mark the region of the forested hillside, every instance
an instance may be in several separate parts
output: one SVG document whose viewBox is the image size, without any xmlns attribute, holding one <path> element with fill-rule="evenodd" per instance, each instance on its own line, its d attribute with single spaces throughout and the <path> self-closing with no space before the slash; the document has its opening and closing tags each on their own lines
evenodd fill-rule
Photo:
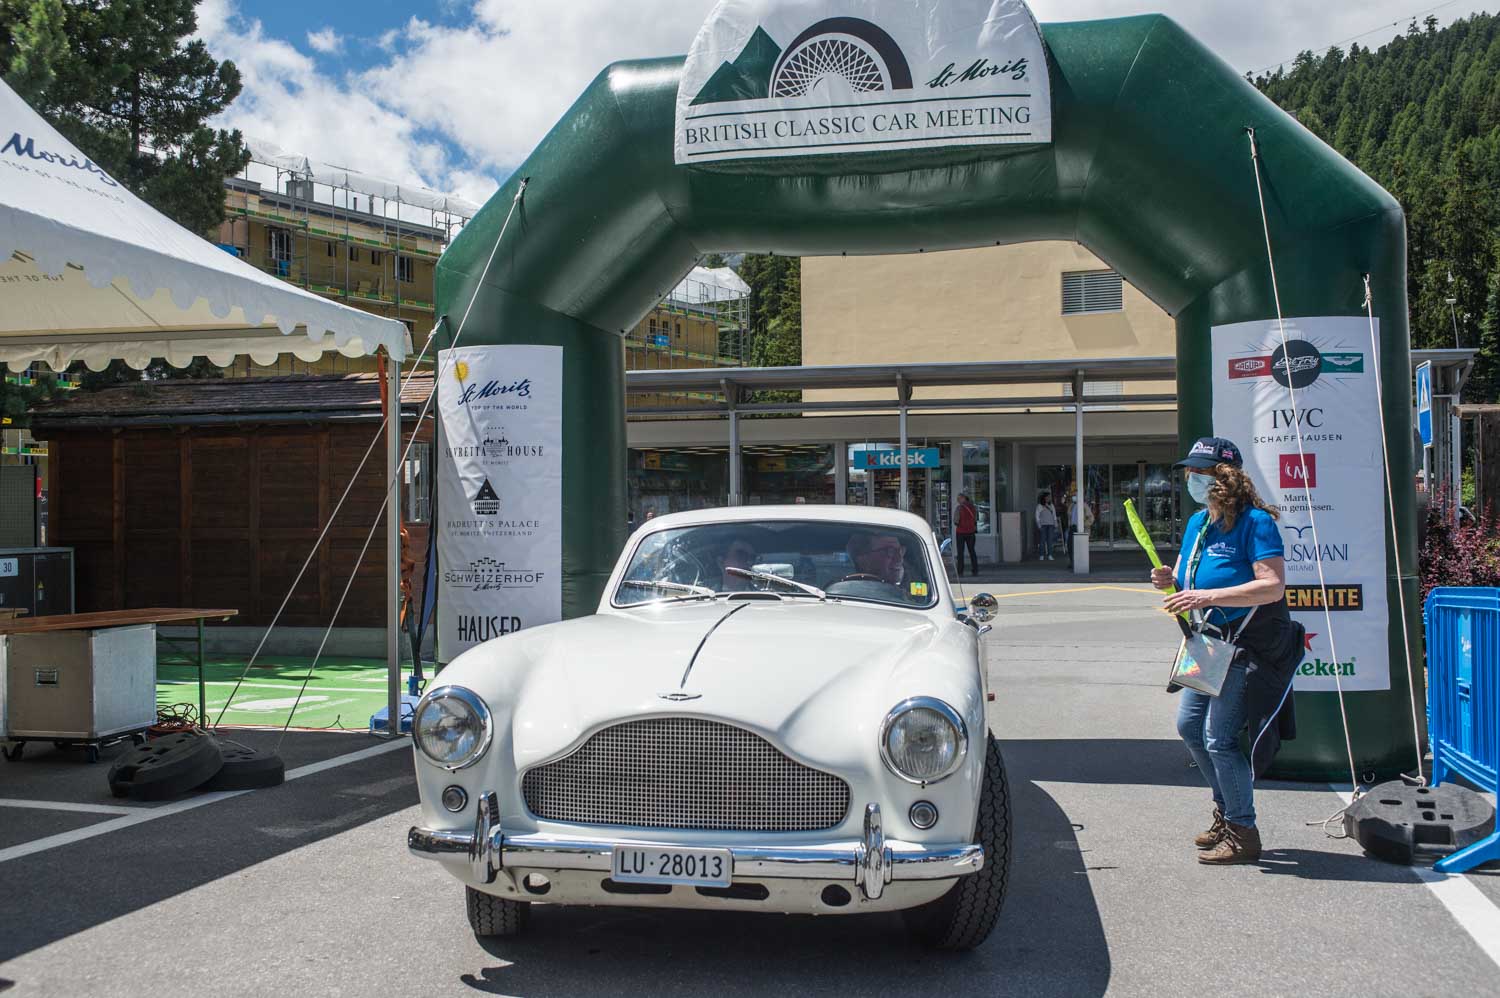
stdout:
<svg viewBox="0 0 1500 998">
<path fill-rule="evenodd" d="M 1452 347 L 1456 320 L 1460 345 L 1484 350 L 1466 401 L 1495 401 L 1500 393 L 1500 17 L 1480 13 L 1440 30 L 1431 17 L 1379 48 L 1332 49 L 1320 57 L 1306 51 L 1289 69 L 1252 81 L 1266 94 L 1397 197 L 1407 214 L 1411 334 L 1415 347 Z"/>
</svg>

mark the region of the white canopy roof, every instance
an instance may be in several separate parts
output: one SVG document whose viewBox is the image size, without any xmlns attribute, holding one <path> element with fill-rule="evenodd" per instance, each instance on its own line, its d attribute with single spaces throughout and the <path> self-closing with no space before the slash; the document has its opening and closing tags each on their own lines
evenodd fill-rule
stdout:
<svg viewBox="0 0 1500 998">
<path fill-rule="evenodd" d="M 695 265 L 676 287 L 670 297 L 676 301 L 693 304 L 735 300 L 749 295 L 750 288 L 731 267 L 708 268 Z"/>
<path fill-rule="evenodd" d="M 319 297 L 265 274 L 163 216 L 98 168 L 0 81 L 0 361 L 14 368 L 42 360 L 58 371 L 79 359 L 98 371 L 115 358 L 141 369 L 157 356 L 183 367 L 199 354 L 222 366 L 241 354 L 265 364 L 286 351 L 308 360 L 332 350 L 349 356 L 372 354 L 382 346 L 399 360 L 407 355 L 410 339 L 402 322 L 359 311 Z"/>
</svg>

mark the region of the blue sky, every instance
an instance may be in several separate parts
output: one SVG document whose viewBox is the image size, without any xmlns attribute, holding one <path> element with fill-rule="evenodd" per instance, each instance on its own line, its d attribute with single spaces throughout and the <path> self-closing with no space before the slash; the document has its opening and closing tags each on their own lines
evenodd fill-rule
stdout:
<svg viewBox="0 0 1500 998">
<path fill-rule="evenodd" d="M 713 4 L 711 0 L 200 0 L 199 31 L 215 56 L 234 60 L 245 79 L 245 90 L 221 122 L 293 152 L 405 183 L 416 182 L 483 202 L 523 159 L 599 70 L 612 60 L 684 53 Z M 1086 19 L 1158 11 L 1174 17 L 1241 71 L 1259 70 L 1308 48 L 1320 49 L 1358 34 L 1362 44 L 1380 44 L 1413 17 L 1431 11 L 1444 22 L 1481 8 L 1472 0 L 1421 5 L 1419 0 L 1363 0 L 1359 4 L 1272 0 L 1032 0 L 1033 10 L 1041 21 Z"/>
</svg>

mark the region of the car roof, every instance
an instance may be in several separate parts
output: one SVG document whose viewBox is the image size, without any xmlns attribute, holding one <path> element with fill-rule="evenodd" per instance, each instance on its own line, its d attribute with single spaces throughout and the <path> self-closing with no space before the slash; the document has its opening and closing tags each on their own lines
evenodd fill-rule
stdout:
<svg viewBox="0 0 1500 998">
<path fill-rule="evenodd" d="M 824 505 L 796 504 L 792 505 L 762 505 L 709 508 L 654 517 L 640 527 L 641 531 L 653 532 L 661 529 L 719 523 L 756 522 L 771 520 L 796 521 L 823 521 L 867 524 L 912 530 L 922 534 L 931 532 L 931 527 L 924 519 L 913 514 L 887 508 L 849 505 Z"/>
</svg>

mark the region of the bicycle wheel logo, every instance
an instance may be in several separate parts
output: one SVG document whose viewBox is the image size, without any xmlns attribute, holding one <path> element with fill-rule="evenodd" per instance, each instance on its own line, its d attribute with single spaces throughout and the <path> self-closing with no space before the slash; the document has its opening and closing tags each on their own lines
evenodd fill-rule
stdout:
<svg viewBox="0 0 1500 998">
<path fill-rule="evenodd" d="M 826 19 L 809 27 L 788 46 L 774 66 L 769 85 L 769 95 L 774 98 L 795 98 L 815 95 L 829 84 L 840 82 L 855 94 L 912 88 L 911 72 L 905 56 L 889 34 L 872 23 L 858 18 L 839 17 Z"/>
</svg>

